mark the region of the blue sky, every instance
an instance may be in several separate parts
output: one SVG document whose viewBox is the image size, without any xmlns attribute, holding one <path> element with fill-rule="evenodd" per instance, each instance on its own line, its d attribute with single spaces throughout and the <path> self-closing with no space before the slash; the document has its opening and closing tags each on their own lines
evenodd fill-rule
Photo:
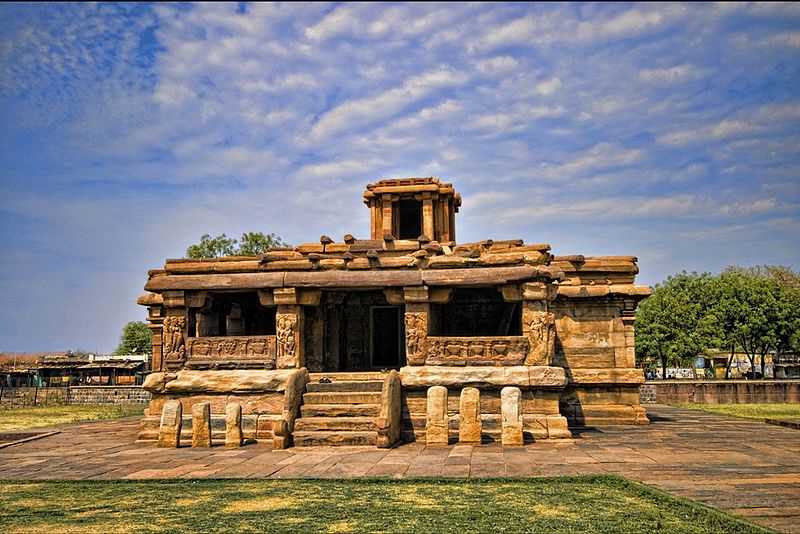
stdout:
<svg viewBox="0 0 800 534">
<path fill-rule="evenodd" d="M 144 309 L 134 305 L 149 268 L 158 268 L 166 257 L 178 257 L 204 233 L 276 232 L 289 242 L 315 241 L 322 234 L 368 236 L 368 214 L 359 197 L 366 183 L 382 177 L 436 175 L 454 183 L 465 199 L 458 221 L 459 241 L 512 238 L 551 243 L 556 254 L 638 255 L 641 283 L 652 284 L 679 270 L 717 271 L 730 264 L 800 264 L 800 4 L 490 4 L 291 4 L 280 5 L 210 4 L 193 5 L 59 4 L 0 5 L 0 312 L 0 351 L 77 349 L 112 351 L 125 321 L 144 319 Z"/>
</svg>

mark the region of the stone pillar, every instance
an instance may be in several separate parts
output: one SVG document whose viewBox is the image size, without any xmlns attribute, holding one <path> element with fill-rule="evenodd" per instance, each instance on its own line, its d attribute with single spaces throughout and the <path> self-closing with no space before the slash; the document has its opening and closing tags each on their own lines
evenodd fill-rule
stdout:
<svg viewBox="0 0 800 534">
<path fill-rule="evenodd" d="M 428 328 L 429 306 L 428 302 L 410 302 L 406 297 L 405 315 L 404 313 L 405 325 L 406 355 L 407 365 L 424 365 L 426 357 Z"/>
<path fill-rule="evenodd" d="M 382 218 L 382 237 L 393 235 L 393 217 L 392 200 L 390 194 L 384 194 L 382 197 L 382 206 L 381 210 Z"/>
<path fill-rule="evenodd" d="M 163 448 L 178 448 L 180 445 L 180 436 L 182 428 L 182 406 L 179 400 L 170 400 L 164 403 L 159 428 L 157 446 Z"/>
<path fill-rule="evenodd" d="M 448 402 L 448 391 L 446 387 L 442 386 L 433 386 L 427 389 L 426 437 L 426 441 L 428 445 L 447 445 L 449 434 L 449 423 L 447 406 Z"/>
<path fill-rule="evenodd" d="M 626 300 L 622 312 L 622 319 L 624 334 L 624 344 L 623 361 L 615 361 L 616 367 L 632 368 L 636 366 L 635 359 L 635 334 L 634 329 L 636 308 L 637 304 L 634 300 Z"/>
<path fill-rule="evenodd" d="M 477 388 L 467 387 L 462 389 L 460 397 L 459 416 L 459 442 L 464 443 L 480 444 L 482 430 L 480 404 L 480 392 Z"/>
<path fill-rule="evenodd" d="M 225 444 L 225 448 L 237 448 L 241 447 L 243 438 L 242 429 L 242 408 L 240 404 L 236 403 L 227 403 L 225 410 L 225 425 L 226 429 Z"/>
<path fill-rule="evenodd" d="M 434 224 L 433 201 L 429 194 L 423 196 L 422 206 L 423 228 L 423 235 L 430 239 L 434 239 Z"/>
<path fill-rule="evenodd" d="M 528 338 L 529 344 L 529 350 L 524 364 L 535 366 L 546 366 L 551 365 L 555 350 L 555 315 L 548 308 L 548 301 L 555 297 L 553 286 L 539 282 L 524 284 L 522 296 L 523 300 L 522 319 L 522 334 Z"/>
<path fill-rule="evenodd" d="M 186 304 L 183 291 L 165 291 L 162 295 L 165 311 L 165 315 L 162 325 L 162 352 L 164 369 L 178 369 L 182 367 L 187 357 L 185 343 L 187 335 Z"/>
<path fill-rule="evenodd" d="M 300 368 L 305 366 L 303 347 L 303 311 L 301 305 L 293 305 L 279 304 L 276 317 L 277 361 L 276 365 L 277 369 Z"/>
<path fill-rule="evenodd" d="M 202 402 L 192 405 L 192 447 L 212 447 L 211 432 L 211 417 L 210 402 Z"/>
<path fill-rule="evenodd" d="M 504 387 L 501 391 L 502 435 L 501 433 L 502 444 L 505 446 L 523 446 L 523 418 L 521 402 L 521 390 L 517 387 Z"/>
</svg>

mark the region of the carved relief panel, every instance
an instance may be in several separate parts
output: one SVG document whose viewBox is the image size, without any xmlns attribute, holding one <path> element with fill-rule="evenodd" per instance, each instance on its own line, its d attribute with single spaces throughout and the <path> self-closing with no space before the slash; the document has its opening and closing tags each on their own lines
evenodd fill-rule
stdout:
<svg viewBox="0 0 800 534">
<path fill-rule="evenodd" d="M 190 338 L 188 342 L 189 350 L 187 365 L 192 367 L 211 366 L 235 366 L 239 364 L 256 364 L 260 367 L 271 369 L 275 368 L 276 362 L 276 336 L 249 336 L 247 337 L 212 337 Z"/>
<path fill-rule="evenodd" d="M 523 307 L 522 319 L 523 334 L 528 338 L 529 350 L 525 361 L 525 365 L 550 365 L 555 351 L 555 340 L 556 336 L 555 325 L 555 315 L 547 310 L 545 303 L 525 301 Z"/>
<path fill-rule="evenodd" d="M 182 316 L 168 316 L 164 318 L 162 329 L 162 349 L 164 356 L 164 360 L 171 368 L 178 364 L 182 364 L 185 359 L 186 352 L 184 342 L 184 331 L 186 324 L 186 319 Z"/>
<path fill-rule="evenodd" d="M 426 357 L 426 343 L 428 327 L 428 313 L 417 311 L 405 311 L 405 318 L 406 357 L 408 365 L 424 365 Z"/>
<path fill-rule="evenodd" d="M 462 337 L 432 337 L 427 337 L 427 356 L 424 363 L 430 365 L 456 366 L 463 365 L 486 365 L 503 366 L 522 365 L 525 361 L 528 350 L 528 339 L 522 336 Z"/>
<path fill-rule="evenodd" d="M 301 366 L 299 355 L 298 339 L 299 335 L 299 315 L 295 313 L 277 313 L 276 318 L 277 361 L 277 368 L 295 368 Z"/>
</svg>

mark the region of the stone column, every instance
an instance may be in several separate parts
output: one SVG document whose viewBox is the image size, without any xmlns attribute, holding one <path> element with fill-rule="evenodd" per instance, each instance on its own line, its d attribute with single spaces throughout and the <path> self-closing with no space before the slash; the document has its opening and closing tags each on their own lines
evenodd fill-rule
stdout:
<svg viewBox="0 0 800 534">
<path fill-rule="evenodd" d="M 183 291 L 166 291 L 162 294 L 165 311 L 165 315 L 162 325 L 162 354 L 163 360 L 162 369 L 178 369 L 182 367 L 187 358 L 185 342 L 187 336 L 186 303 Z"/>
<path fill-rule="evenodd" d="M 236 403 L 227 403 L 225 410 L 225 425 L 226 429 L 225 444 L 225 448 L 237 448 L 241 447 L 243 438 L 242 429 L 242 408 L 240 404 Z"/>
<path fill-rule="evenodd" d="M 191 410 L 192 414 L 192 447 L 212 447 L 211 434 L 211 419 L 210 402 L 201 402 L 193 405 Z"/>
<path fill-rule="evenodd" d="M 428 445 L 447 445 L 449 434 L 449 422 L 447 406 L 448 400 L 448 391 L 446 387 L 442 386 L 433 386 L 427 389 L 426 437 L 426 441 Z"/>
<path fill-rule="evenodd" d="M 504 387 L 501 391 L 502 435 L 501 433 L 502 444 L 505 446 L 523 446 L 523 418 L 521 402 L 521 390 L 517 387 Z"/>
<path fill-rule="evenodd" d="M 164 405 L 162 412 L 158 435 L 157 446 L 163 448 L 178 448 L 180 445 L 180 436 L 182 428 L 182 414 L 183 412 L 181 403 L 177 400 L 168 400 Z"/>
<path fill-rule="evenodd" d="M 434 239 L 434 223 L 433 202 L 430 194 L 424 194 L 422 204 L 423 230 L 423 235 L 430 239 Z"/>
<path fill-rule="evenodd" d="M 617 367 L 633 368 L 636 366 L 635 361 L 635 333 L 634 331 L 635 317 L 637 303 L 631 300 L 629 301 L 626 300 L 622 312 L 622 320 L 624 332 L 624 361 L 614 361 Z"/>
<path fill-rule="evenodd" d="M 390 194 L 383 194 L 381 200 L 382 204 L 381 205 L 382 225 L 381 223 L 382 234 L 381 238 L 388 236 L 393 234 L 393 217 L 392 200 Z"/>
<path fill-rule="evenodd" d="M 480 404 L 480 391 L 472 387 L 467 387 L 462 389 L 460 397 L 459 416 L 459 442 L 464 443 L 480 444 L 482 430 Z"/>
<path fill-rule="evenodd" d="M 277 369 L 298 368 L 304 367 L 305 363 L 303 348 L 303 313 L 302 306 L 294 304 L 290 305 L 279 303 L 276 318 L 277 358 Z M 278 301 L 277 292 L 276 293 L 276 301 Z"/>
<path fill-rule="evenodd" d="M 426 357 L 428 328 L 429 308 L 430 305 L 426 302 L 409 302 L 407 297 L 406 301 L 404 318 L 405 322 L 406 358 L 407 365 L 424 365 Z"/>
</svg>

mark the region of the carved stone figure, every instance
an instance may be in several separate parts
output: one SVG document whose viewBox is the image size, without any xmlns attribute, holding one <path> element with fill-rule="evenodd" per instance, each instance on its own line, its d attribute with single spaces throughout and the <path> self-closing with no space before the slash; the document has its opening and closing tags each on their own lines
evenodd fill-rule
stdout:
<svg viewBox="0 0 800 534">
<path fill-rule="evenodd" d="M 297 326 L 298 320 L 296 314 L 278 314 L 276 318 L 276 334 L 278 349 L 278 367 L 284 368 L 293 367 L 296 359 L 296 346 Z"/>
<path fill-rule="evenodd" d="M 427 335 L 427 314 L 420 312 L 405 312 L 406 342 L 406 354 L 408 365 L 420 365 L 424 364 L 426 354 L 425 351 L 425 342 Z"/>
<path fill-rule="evenodd" d="M 528 338 L 530 347 L 525 362 L 526 365 L 549 365 L 554 353 L 555 335 L 555 315 L 551 312 L 536 310 L 524 309 L 523 314 L 523 326 Z"/>
<path fill-rule="evenodd" d="M 167 316 L 163 322 L 163 330 L 162 335 L 165 360 L 170 362 L 183 361 L 185 356 L 184 336 L 183 332 L 186 323 L 184 317 L 176 316 Z"/>
</svg>

